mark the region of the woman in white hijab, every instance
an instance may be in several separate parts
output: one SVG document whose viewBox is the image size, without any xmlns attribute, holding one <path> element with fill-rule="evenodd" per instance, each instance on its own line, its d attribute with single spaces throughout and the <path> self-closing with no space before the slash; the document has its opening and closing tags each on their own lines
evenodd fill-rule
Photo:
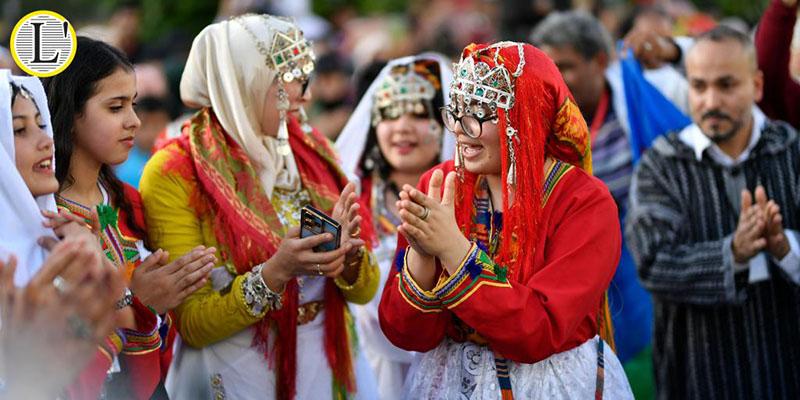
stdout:
<svg viewBox="0 0 800 400">
<path fill-rule="evenodd" d="M 8 398 L 55 398 L 97 353 L 96 345 L 115 329 L 114 311 L 116 304 L 115 296 L 121 294 L 124 284 L 123 276 L 104 268 L 94 237 L 89 230 L 73 222 L 61 221 L 55 230 L 44 225 L 53 226 L 51 219 L 43 217 L 43 211 L 52 212 L 56 209 L 53 194 L 58 187 L 54 172 L 52 132 L 46 98 L 41 84 L 37 78 L 12 76 L 8 70 L 0 70 L 0 172 L 0 204 L 4 229 L 0 230 L 0 312 L 3 318 L 0 334 L 0 393 Z M 65 240 L 53 245 L 57 236 Z M 51 252 L 41 245 L 47 242 Z"/>
<path fill-rule="evenodd" d="M 0 70 L 0 143 L 4 151 L 0 153 L 0 167 L 2 183 L 0 187 L 0 206 L 3 211 L 3 228 L 0 232 L 0 258 L 7 259 L 8 253 L 13 251 L 18 261 L 18 267 L 15 274 L 15 284 L 24 285 L 42 264 L 47 256 L 47 251 L 37 243 L 38 238 L 46 236 L 54 237 L 53 231 L 42 224 L 45 220 L 40 210 L 57 211 L 53 194 L 58 188 L 58 183 L 54 175 L 54 163 L 52 159 L 54 152 L 50 117 L 46 99 L 42 86 L 37 78 L 13 77 L 8 70 Z M 12 101 L 16 97 L 32 103 L 40 115 L 38 135 L 27 135 L 23 137 L 15 134 Z M 17 151 L 14 142 L 24 140 L 31 144 Z M 16 122 L 19 129 L 25 129 L 22 125 L 26 119 L 19 117 Z M 23 171 L 31 184 L 30 188 L 23 176 L 17 171 L 18 167 Z M 40 164 L 49 159 L 50 163 L 45 168 Z"/>
<path fill-rule="evenodd" d="M 216 269 L 205 287 L 192 294 L 175 310 L 181 339 L 166 382 L 171 399 L 235 399 L 272 398 L 291 399 L 374 398 L 374 385 L 366 360 L 357 351 L 356 335 L 346 302 L 366 303 L 374 296 L 380 276 L 369 247 L 371 221 L 367 212 L 361 215 L 354 184 L 349 184 L 335 161 L 334 151 L 316 130 L 302 128 L 293 115 L 311 98 L 306 86 L 314 65 L 313 48 L 293 21 L 267 15 L 248 15 L 209 25 L 195 38 L 181 82 L 181 97 L 185 103 L 202 109 L 184 124 L 182 135 L 161 148 L 146 165 L 140 188 L 153 243 L 172 254 L 180 254 L 199 243 L 217 248 L 222 267 Z M 334 240 L 334 235 L 325 234 L 300 238 L 300 210 L 309 204 L 330 215 L 342 225 L 337 250 L 314 252 L 314 246 Z"/>
<path fill-rule="evenodd" d="M 405 183 L 415 186 L 423 173 L 438 163 L 452 158 L 455 150 L 454 135 L 444 131 L 439 110 L 449 98 L 447 91 L 452 80 L 450 64 L 444 57 L 434 53 L 424 54 L 392 60 L 381 71 L 364 95 L 336 142 L 336 146 L 340 153 L 343 167 L 350 178 L 359 181 L 362 201 L 370 207 L 379 241 L 374 250 L 381 270 L 380 293 L 391 269 L 397 241 L 397 227 L 400 223 L 395 204 L 400 189 Z M 379 325 L 378 310 L 380 299 L 379 294 L 369 304 L 355 308 L 358 333 L 377 381 L 381 399 L 402 399 L 404 379 L 413 359 L 413 353 L 397 348 L 386 339 Z"/>
</svg>

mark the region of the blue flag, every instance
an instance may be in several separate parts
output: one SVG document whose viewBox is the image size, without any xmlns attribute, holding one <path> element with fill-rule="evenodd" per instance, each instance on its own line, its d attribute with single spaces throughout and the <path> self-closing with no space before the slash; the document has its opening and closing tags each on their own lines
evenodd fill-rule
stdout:
<svg viewBox="0 0 800 400">
<path fill-rule="evenodd" d="M 679 131 L 693 122 L 654 86 L 645 79 L 640 63 L 633 55 L 632 49 L 628 49 L 625 57 L 620 60 L 624 90 L 630 128 L 630 136 L 633 153 L 633 163 L 637 163 L 643 151 L 649 148 L 654 140 L 659 136 L 672 131 Z M 618 50 L 623 51 L 621 42 Z"/>
</svg>

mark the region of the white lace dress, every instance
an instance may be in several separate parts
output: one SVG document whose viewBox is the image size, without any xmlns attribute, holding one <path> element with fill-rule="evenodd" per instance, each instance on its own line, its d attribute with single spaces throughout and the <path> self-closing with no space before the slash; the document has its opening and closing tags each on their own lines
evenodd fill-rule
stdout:
<svg viewBox="0 0 800 400">
<path fill-rule="evenodd" d="M 494 354 L 488 347 L 469 342 L 458 343 L 446 337 L 437 348 L 424 354 L 414 366 L 407 381 L 406 398 L 422 400 L 458 400 L 463 399 L 500 400 L 502 396 L 496 372 Z M 514 399 L 594 399 L 598 381 L 598 343 L 601 339 L 597 336 L 572 349 L 555 355 L 533 364 L 509 362 L 509 373 Z M 603 341 L 603 355 L 604 367 L 601 375 L 603 392 L 602 399 L 633 399 L 633 395 L 621 364 L 608 345 Z"/>
</svg>

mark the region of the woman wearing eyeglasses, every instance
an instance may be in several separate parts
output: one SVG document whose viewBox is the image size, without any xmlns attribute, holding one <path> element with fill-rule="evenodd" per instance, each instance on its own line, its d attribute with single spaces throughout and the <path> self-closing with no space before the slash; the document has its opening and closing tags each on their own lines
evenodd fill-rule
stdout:
<svg viewBox="0 0 800 400">
<path fill-rule="evenodd" d="M 336 164 L 334 154 L 327 141 L 313 129 L 303 129 L 294 116 L 311 97 L 304 85 L 315 67 L 312 47 L 292 20 L 266 15 L 247 15 L 208 26 L 195 38 L 181 82 L 181 97 L 185 103 L 202 109 L 183 125 L 182 135 L 159 150 L 146 166 L 140 188 L 149 226 L 154 227 L 152 241 L 173 255 L 199 243 L 219 249 L 217 256 L 222 266 L 214 270 L 207 285 L 191 295 L 174 311 L 181 340 L 165 384 L 171 399 L 334 398 L 374 398 L 374 387 L 366 360 L 356 350 L 357 338 L 346 302 L 366 303 L 374 296 L 379 278 L 377 266 L 363 238 L 371 238 L 371 217 L 359 204 L 354 190 Z M 335 239 L 329 233 L 300 239 L 300 210 L 310 204 L 335 218 L 342 226 L 338 250 L 314 253 L 313 247 Z"/>
<path fill-rule="evenodd" d="M 463 51 L 450 92 L 451 102 L 443 114 L 446 126 L 454 131 L 457 141 L 456 160 L 439 165 L 424 175 L 417 188 L 404 185 L 398 204 L 401 221 L 395 268 L 385 286 L 379 310 L 381 328 L 392 343 L 407 350 L 424 352 L 416 370 L 409 375 L 409 398 L 523 399 L 633 398 L 623 370 L 610 345 L 611 336 L 604 293 L 616 269 L 621 241 L 615 204 L 606 187 L 592 176 L 588 129 L 553 62 L 530 44 L 503 42 L 490 45 L 470 45 Z"/>
<path fill-rule="evenodd" d="M 385 282 L 392 268 L 397 237 L 397 227 L 400 223 L 396 202 L 401 188 L 404 184 L 416 184 L 424 172 L 440 162 L 452 158 L 455 146 L 454 135 L 444 132 L 439 110 L 444 104 L 452 77 L 450 62 L 438 54 L 428 53 L 392 60 L 384 67 L 365 93 L 336 143 L 344 170 L 354 179 L 358 179 L 363 203 L 369 204 L 378 238 L 377 246 L 373 250 L 380 268 L 381 282 Z M 397 348 L 387 340 L 380 328 L 378 318 L 379 295 L 368 304 L 354 307 L 359 338 L 375 375 L 381 400 L 403 399 L 403 386 L 407 372 L 413 360 L 413 353 Z"/>
</svg>

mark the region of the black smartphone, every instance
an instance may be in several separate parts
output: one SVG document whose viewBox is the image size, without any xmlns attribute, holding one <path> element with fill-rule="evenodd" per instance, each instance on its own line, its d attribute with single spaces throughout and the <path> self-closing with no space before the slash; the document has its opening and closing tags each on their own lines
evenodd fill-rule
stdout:
<svg viewBox="0 0 800 400">
<path fill-rule="evenodd" d="M 304 238 L 326 233 L 330 233 L 334 236 L 334 240 L 320 244 L 313 249 L 316 252 L 327 252 L 335 250 L 339 248 L 341 229 L 341 225 L 335 220 L 323 212 L 310 205 L 301 208 L 301 233 L 299 237 Z"/>
</svg>

